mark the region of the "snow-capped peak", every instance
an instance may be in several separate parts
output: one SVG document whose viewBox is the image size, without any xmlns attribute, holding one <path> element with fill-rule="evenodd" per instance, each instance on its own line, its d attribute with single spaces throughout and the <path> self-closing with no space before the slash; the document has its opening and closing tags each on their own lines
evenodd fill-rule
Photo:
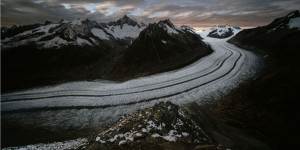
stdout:
<svg viewBox="0 0 300 150">
<path fill-rule="evenodd" d="M 165 20 L 157 22 L 159 23 L 157 24 L 163 24 L 167 25 L 172 28 L 175 29 L 175 25 L 168 19 Z"/>
<path fill-rule="evenodd" d="M 241 28 L 237 26 L 232 27 L 226 24 L 227 25 L 216 25 L 210 29 L 210 31 L 208 35 L 208 37 L 219 38 L 227 38 L 233 35 L 241 30 Z"/>
<path fill-rule="evenodd" d="M 194 28 L 191 27 L 186 25 L 184 25 L 180 26 L 181 29 L 185 31 L 191 32 L 192 33 L 196 33 Z"/>
<path fill-rule="evenodd" d="M 67 19 L 61 19 L 59 23 L 70 23 L 71 21 Z"/>
<path fill-rule="evenodd" d="M 115 22 L 111 22 L 106 25 L 113 26 L 117 26 L 117 25 L 121 26 L 121 29 L 124 25 L 128 24 L 126 25 L 133 26 L 138 26 L 140 28 L 144 26 L 146 26 L 146 24 L 142 22 L 139 22 L 134 19 L 131 18 L 126 15 L 124 15 L 124 16 Z"/>
<path fill-rule="evenodd" d="M 85 19 L 79 18 L 74 20 L 70 23 L 73 25 L 81 25 L 83 23 L 81 22 L 87 19 Z"/>
<path fill-rule="evenodd" d="M 165 20 L 159 21 L 157 24 L 170 34 L 178 34 L 178 30 L 179 32 L 181 31 L 182 33 L 182 30 L 181 29 L 176 27 L 169 19 L 167 19 Z"/>
<path fill-rule="evenodd" d="M 142 30 L 145 29 L 146 26 L 147 25 L 142 22 L 139 22 L 134 19 L 130 18 L 126 15 L 124 15 L 124 16 L 115 22 L 112 22 L 105 24 L 100 25 L 110 34 L 117 39 L 133 38 L 133 39 L 137 38 Z"/>
</svg>

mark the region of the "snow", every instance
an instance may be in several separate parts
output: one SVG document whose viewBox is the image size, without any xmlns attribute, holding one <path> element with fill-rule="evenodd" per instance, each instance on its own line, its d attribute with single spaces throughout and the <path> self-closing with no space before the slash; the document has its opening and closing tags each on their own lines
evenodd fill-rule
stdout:
<svg viewBox="0 0 300 150">
<path fill-rule="evenodd" d="M 90 42 L 84 39 L 77 37 L 76 43 L 79 45 L 92 45 Z"/>
<path fill-rule="evenodd" d="M 121 145 L 127 142 L 125 141 L 127 140 L 121 140 L 119 143 L 119 145 Z"/>
<path fill-rule="evenodd" d="M 182 25 L 180 28 L 181 30 L 179 31 L 186 31 L 192 33 L 196 33 L 194 28 L 191 27 L 186 25 Z"/>
<path fill-rule="evenodd" d="M 90 37 L 90 38 L 93 42 L 93 43 L 97 44 L 97 42 L 94 38 Z"/>
<path fill-rule="evenodd" d="M 40 44 L 42 44 L 44 48 L 48 48 L 56 46 L 59 47 L 62 45 L 67 45 L 68 43 L 69 42 L 65 40 L 58 37 L 56 37 L 52 39 L 47 41 L 40 42 Z"/>
<path fill-rule="evenodd" d="M 61 24 L 62 23 L 66 24 L 72 22 L 69 20 L 66 19 L 62 20 Z"/>
<path fill-rule="evenodd" d="M 109 35 L 106 34 L 102 29 L 94 28 L 92 29 L 91 30 L 91 31 L 93 34 L 94 35 L 100 38 L 100 39 L 104 39 L 109 40 Z"/>
<path fill-rule="evenodd" d="M 60 24 L 48 24 L 50 25 L 43 26 L 38 28 L 38 31 L 35 32 L 44 32 L 48 33 L 50 29 L 58 26 Z"/>
<path fill-rule="evenodd" d="M 182 135 L 185 136 L 185 137 L 189 135 L 188 133 L 184 132 L 182 132 Z"/>
<path fill-rule="evenodd" d="M 37 144 L 24 146 L 16 147 L 11 147 L 5 148 L 2 150 L 12 150 L 16 149 L 21 150 L 49 150 L 58 149 L 63 150 L 76 149 L 83 145 L 87 144 L 87 139 L 82 139 L 78 138 L 80 139 L 66 141 L 64 142 L 57 142 L 44 144 L 44 143 Z"/>
<path fill-rule="evenodd" d="M 5 48 L 6 47 L 14 47 L 27 44 L 31 42 L 37 42 L 38 45 L 44 45 L 44 41 L 42 42 L 38 42 L 40 39 L 46 36 L 53 34 L 54 33 L 49 33 L 49 30 L 54 27 L 56 27 L 60 24 L 50 24 L 48 25 L 39 27 L 32 30 L 26 31 L 15 36 L 11 38 L 7 38 L 0 42 L 4 42 L 6 44 L 3 44 Z M 38 33 L 40 32 L 44 32 L 44 34 L 37 37 L 35 36 L 27 37 L 26 39 L 14 41 L 16 39 L 21 38 L 25 36 L 29 36 L 34 33 Z M 45 48 L 48 48 L 49 46 L 50 45 L 46 44 Z M 58 46 L 58 44 L 53 45 L 56 46 Z M 53 39 L 56 40 L 58 39 Z M 51 43 L 51 40 L 50 41 Z"/>
<path fill-rule="evenodd" d="M 142 134 L 141 133 L 137 133 L 136 136 L 142 136 Z"/>
<path fill-rule="evenodd" d="M 144 128 L 142 128 L 142 132 L 148 132 L 148 130 Z"/>
<path fill-rule="evenodd" d="M 158 138 L 156 137 L 161 137 L 159 134 L 155 133 L 151 135 L 153 136 L 151 137 Z"/>
<path fill-rule="evenodd" d="M 109 28 L 105 28 L 107 32 L 114 36 L 116 38 L 122 39 L 127 37 L 132 38 L 137 38 L 142 30 L 146 27 L 144 26 L 140 28 L 137 26 L 133 26 L 126 24 L 125 24 L 121 27 L 120 25 L 114 26 L 109 26 Z"/>
<path fill-rule="evenodd" d="M 217 25 L 215 26 L 211 29 L 211 31 L 216 30 L 217 30 L 217 34 L 220 36 L 222 36 L 226 34 L 228 32 L 229 32 L 230 27 L 232 29 L 234 29 L 227 25 L 223 26 L 225 25 Z"/>
<path fill-rule="evenodd" d="M 165 25 L 167 29 L 167 32 L 170 34 L 178 34 L 178 32 L 174 29 L 169 26 L 170 25 Z"/>
<path fill-rule="evenodd" d="M 74 25 L 82 25 L 82 21 L 86 20 L 84 19 L 79 18 L 77 19 L 72 21 L 71 24 Z"/>
<path fill-rule="evenodd" d="M 28 31 L 23 32 L 13 37 L 25 36 L 24 35 L 32 34 L 34 32 L 32 31 L 39 32 L 43 32 L 48 33 L 50 29 L 59 25 L 60 24 L 50 24 L 48 25 L 39 27 Z"/>
<path fill-rule="evenodd" d="M 289 24 L 288 24 L 290 28 L 296 28 L 300 29 L 300 17 L 298 17 L 290 19 Z"/>
<path fill-rule="evenodd" d="M 177 132 L 174 130 L 170 130 L 168 135 L 164 136 L 162 136 L 157 133 L 152 134 L 152 137 L 155 138 L 162 138 L 168 141 L 172 142 L 176 141 L 176 137 L 182 137 L 179 135 L 174 135 L 174 132 Z"/>
</svg>

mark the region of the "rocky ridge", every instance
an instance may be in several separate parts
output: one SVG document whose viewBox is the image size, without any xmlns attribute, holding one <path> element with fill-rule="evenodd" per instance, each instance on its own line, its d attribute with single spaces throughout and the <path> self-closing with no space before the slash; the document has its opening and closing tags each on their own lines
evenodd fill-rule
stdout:
<svg viewBox="0 0 300 150">
<path fill-rule="evenodd" d="M 171 146 L 167 146 L 171 143 L 174 143 L 174 145 L 179 145 L 179 147 L 186 149 L 187 147 L 192 149 L 197 147 L 201 147 L 213 149 L 217 149 L 217 146 L 215 146 L 208 135 L 192 120 L 188 116 L 184 110 L 175 105 L 170 102 L 160 103 L 153 106 L 153 107 L 140 110 L 130 115 L 124 116 L 113 126 L 97 135 L 92 137 L 88 146 L 85 147 L 85 149 L 93 149 L 97 148 L 104 149 L 115 149 L 113 148 L 122 149 L 136 149 L 138 147 L 147 143 L 148 146 L 141 148 L 145 149 L 149 148 L 152 149 L 156 146 L 164 147 L 173 147 Z M 182 143 L 186 143 L 187 145 L 182 145 Z"/>
</svg>

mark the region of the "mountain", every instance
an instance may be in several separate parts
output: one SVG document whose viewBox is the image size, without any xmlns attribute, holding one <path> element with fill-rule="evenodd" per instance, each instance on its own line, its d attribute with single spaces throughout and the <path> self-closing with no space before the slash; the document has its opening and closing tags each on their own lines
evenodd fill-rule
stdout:
<svg viewBox="0 0 300 150">
<path fill-rule="evenodd" d="M 83 19 L 79 18 L 75 20 L 71 21 L 67 20 L 62 20 L 57 23 L 53 23 L 49 21 L 42 25 L 38 24 L 19 27 L 10 29 L 6 32 L 3 31 L 3 35 L 4 39 L 2 41 L 3 48 L 10 47 L 16 47 L 26 45 L 33 45 L 41 49 L 44 48 L 49 48 L 67 46 L 73 45 L 80 46 L 97 46 L 101 45 L 105 41 L 112 41 L 125 39 L 129 40 L 137 37 L 141 31 L 147 26 L 144 23 L 135 21 L 126 16 L 127 15 L 115 22 L 105 23 L 100 24 L 95 21 L 92 21 L 88 19 Z"/>
<path fill-rule="evenodd" d="M 293 50 L 296 54 L 298 51 L 295 44 L 297 40 L 294 36 L 298 35 L 299 31 L 299 18 L 300 16 L 299 11 L 293 11 L 285 16 L 276 19 L 268 25 L 251 29 L 246 29 L 241 32 L 239 32 L 236 36 L 229 40 L 230 42 L 241 46 L 247 49 L 254 50 L 258 50 L 263 53 L 270 54 L 270 53 L 274 54 L 276 53 L 279 55 L 293 53 L 288 50 Z"/>
<path fill-rule="evenodd" d="M 114 79 L 121 80 L 125 80 L 128 78 L 137 77 L 143 75 L 147 75 L 159 72 L 177 68 L 181 66 L 192 62 L 212 52 L 211 48 L 206 45 L 197 34 L 191 32 L 187 30 L 183 30 L 173 25 L 173 23 L 169 20 L 164 20 L 157 23 L 149 24 L 132 43 L 125 52 L 116 65 L 113 70 L 111 76 Z"/>
<path fill-rule="evenodd" d="M 181 28 L 179 29 L 190 32 L 194 34 L 196 34 L 196 30 L 195 29 L 191 27 L 186 25 L 183 25 L 179 27 Z"/>
<path fill-rule="evenodd" d="M 210 29 L 210 31 L 207 36 L 209 37 L 218 38 L 227 38 L 235 34 L 233 33 L 236 32 L 240 30 L 240 27 L 234 26 L 235 27 L 231 27 L 228 25 L 218 25 L 214 26 L 214 27 Z"/>
<path fill-rule="evenodd" d="M 226 114 L 228 118 L 227 120 L 238 120 L 235 122 L 240 122 L 247 125 L 263 134 L 273 146 L 274 149 L 297 149 L 299 146 L 296 138 L 299 125 L 298 119 L 300 114 L 298 106 L 299 92 L 300 61 L 299 59 L 300 53 L 299 49 L 300 45 L 300 18 L 299 11 L 293 11 L 285 16 L 275 19 L 274 21 L 267 25 L 251 29 L 247 29 L 243 30 L 229 40 L 229 42 L 246 49 L 261 53 L 265 59 L 265 67 L 257 77 L 252 81 L 240 87 L 227 96 L 224 100 L 219 103 L 218 109 L 221 110 L 220 114 Z"/>
<path fill-rule="evenodd" d="M 156 104 L 153 107 L 140 110 L 132 114 L 124 116 L 110 128 L 103 131 L 90 139 L 90 143 L 86 146 L 88 150 L 92 148 L 95 149 L 139 149 L 140 146 L 144 149 L 193 149 L 197 147 L 211 149 L 216 150 L 218 146 L 204 130 L 203 132 L 203 128 L 198 126 L 185 109 L 181 109 L 179 106 L 175 105 L 170 102 Z M 221 147 L 225 149 L 227 147 L 223 146 Z"/>
<path fill-rule="evenodd" d="M 127 38 L 132 39 L 138 37 L 139 33 L 147 26 L 145 23 L 136 21 L 137 20 L 132 19 L 125 15 L 126 16 L 124 16 L 115 22 L 112 22 L 108 23 L 102 27 L 107 31 L 107 32 L 114 36 L 114 38 L 118 39 L 122 39 Z"/>
<path fill-rule="evenodd" d="M 99 79 L 105 74 L 109 73 L 116 62 L 129 45 L 147 25 L 143 23 L 135 21 L 127 16 L 124 16 L 114 23 L 98 23 L 92 20 L 79 18 L 71 21 L 64 19 L 56 23 L 47 20 L 44 24 L 37 24 L 21 26 L 14 26 L 10 28 L 1 28 L 1 36 L 5 38 L 1 41 L 2 57 L 2 68 L 3 72 L 2 77 L 7 80 L 3 81 L 4 88 L 1 89 L 5 91 L 45 85 L 64 82 L 66 81 Z M 17 75 L 22 73 L 22 79 Z"/>
</svg>

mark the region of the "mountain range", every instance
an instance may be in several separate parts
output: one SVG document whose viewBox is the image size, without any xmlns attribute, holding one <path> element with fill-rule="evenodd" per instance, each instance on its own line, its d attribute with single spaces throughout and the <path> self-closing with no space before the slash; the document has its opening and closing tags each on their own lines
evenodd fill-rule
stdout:
<svg viewBox="0 0 300 150">
<path fill-rule="evenodd" d="M 85 148 L 96 149 L 106 149 L 123 148 L 140 149 L 141 147 L 173 149 L 179 148 L 184 149 L 226 149 L 223 145 L 217 143 L 218 139 L 236 149 L 235 143 L 241 144 L 241 149 L 257 149 L 248 146 L 242 142 L 248 141 L 255 146 L 259 145 L 254 140 L 239 135 L 246 134 L 253 135 L 269 145 L 273 149 L 297 149 L 298 145 L 297 133 L 299 125 L 298 119 L 299 115 L 298 101 L 300 68 L 299 53 L 300 41 L 300 11 L 294 11 L 284 16 L 276 19 L 268 25 L 240 31 L 234 36 L 239 27 L 217 25 L 210 30 L 209 36 L 215 38 L 231 38 L 227 41 L 237 46 L 261 54 L 265 64 L 264 69 L 252 79 L 240 85 L 219 101 L 208 107 L 198 107 L 195 102 L 182 107 L 177 106 L 168 102 L 157 104 L 153 107 L 138 111 L 121 119 L 112 126 L 91 137 Z M 202 41 L 201 37 L 189 26 L 176 27 L 170 20 L 164 20 L 154 23 L 147 24 L 136 21 L 126 16 L 114 22 L 100 23 L 86 19 L 62 20 L 58 23 L 54 23 L 47 21 L 43 24 L 35 24 L 26 26 L 7 28 L 1 28 L 2 42 L 2 79 L 2 90 L 9 91 L 70 81 L 78 80 L 111 79 L 117 81 L 123 81 L 141 76 L 148 75 L 181 67 L 211 53 L 212 49 Z M 178 142 L 173 142 L 174 138 L 178 138 Z M 231 126 L 241 129 L 236 131 Z M 192 144 L 197 140 L 199 144 Z"/>
<path fill-rule="evenodd" d="M 22 89 L 23 88 L 59 83 L 67 81 L 100 79 L 127 80 L 136 77 L 156 73 L 173 69 L 190 63 L 212 52 L 211 48 L 201 40 L 201 38 L 192 28 L 187 26 L 177 27 L 169 20 L 165 20 L 148 24 L 134 20 L 125 15 L 118 20 L 107 23 L 100 23 L 87 19 L 83 19 L 79 18 L 71 21 L 63 19 L 56 23 L 47 20 L 44 24 L 37 24 L 21 26 L 14 26 L 10 28 L 1 28 L 1 44 L 3 59 L 2 67 L 4 71 L 3 77 L 7 79 L 3 83 L 7 89 L 3 90 L 13 90 L 17 87 Z M 21 73 L 22 77 L 17 76 Z M 21 84 L 21 86 L 15 86 Z"/>
<path fill-rule="evenodd" d="M 10 47 L 16 47 L 24 45 L 33 45 L 39 48 L 52 48 L 54 47 L 59 48 L 65 46 L 73 45 L 84 46 L 100 46 L 105 43 L 105 44 L 109 43 L 110 46 L 113 46 L 116 41 L 121 40 L 129 41 L 137 37 L 142 30 L 146 27 L 146 24 L 132 20 L 126 15 L 115 22 L 103 23 L 97 23 L 96 21 L 92 21 L 88 19 L 83 19 L 79 18 L 72 21 L 63 19 L 59 22 L 55 23 L 47 21 L 43 24 L 38 24 L 23 26 L 18 27 L 14 26 L 8 29 L 2 28 L 2 42 L 3 48 Z"/>
</svg>

